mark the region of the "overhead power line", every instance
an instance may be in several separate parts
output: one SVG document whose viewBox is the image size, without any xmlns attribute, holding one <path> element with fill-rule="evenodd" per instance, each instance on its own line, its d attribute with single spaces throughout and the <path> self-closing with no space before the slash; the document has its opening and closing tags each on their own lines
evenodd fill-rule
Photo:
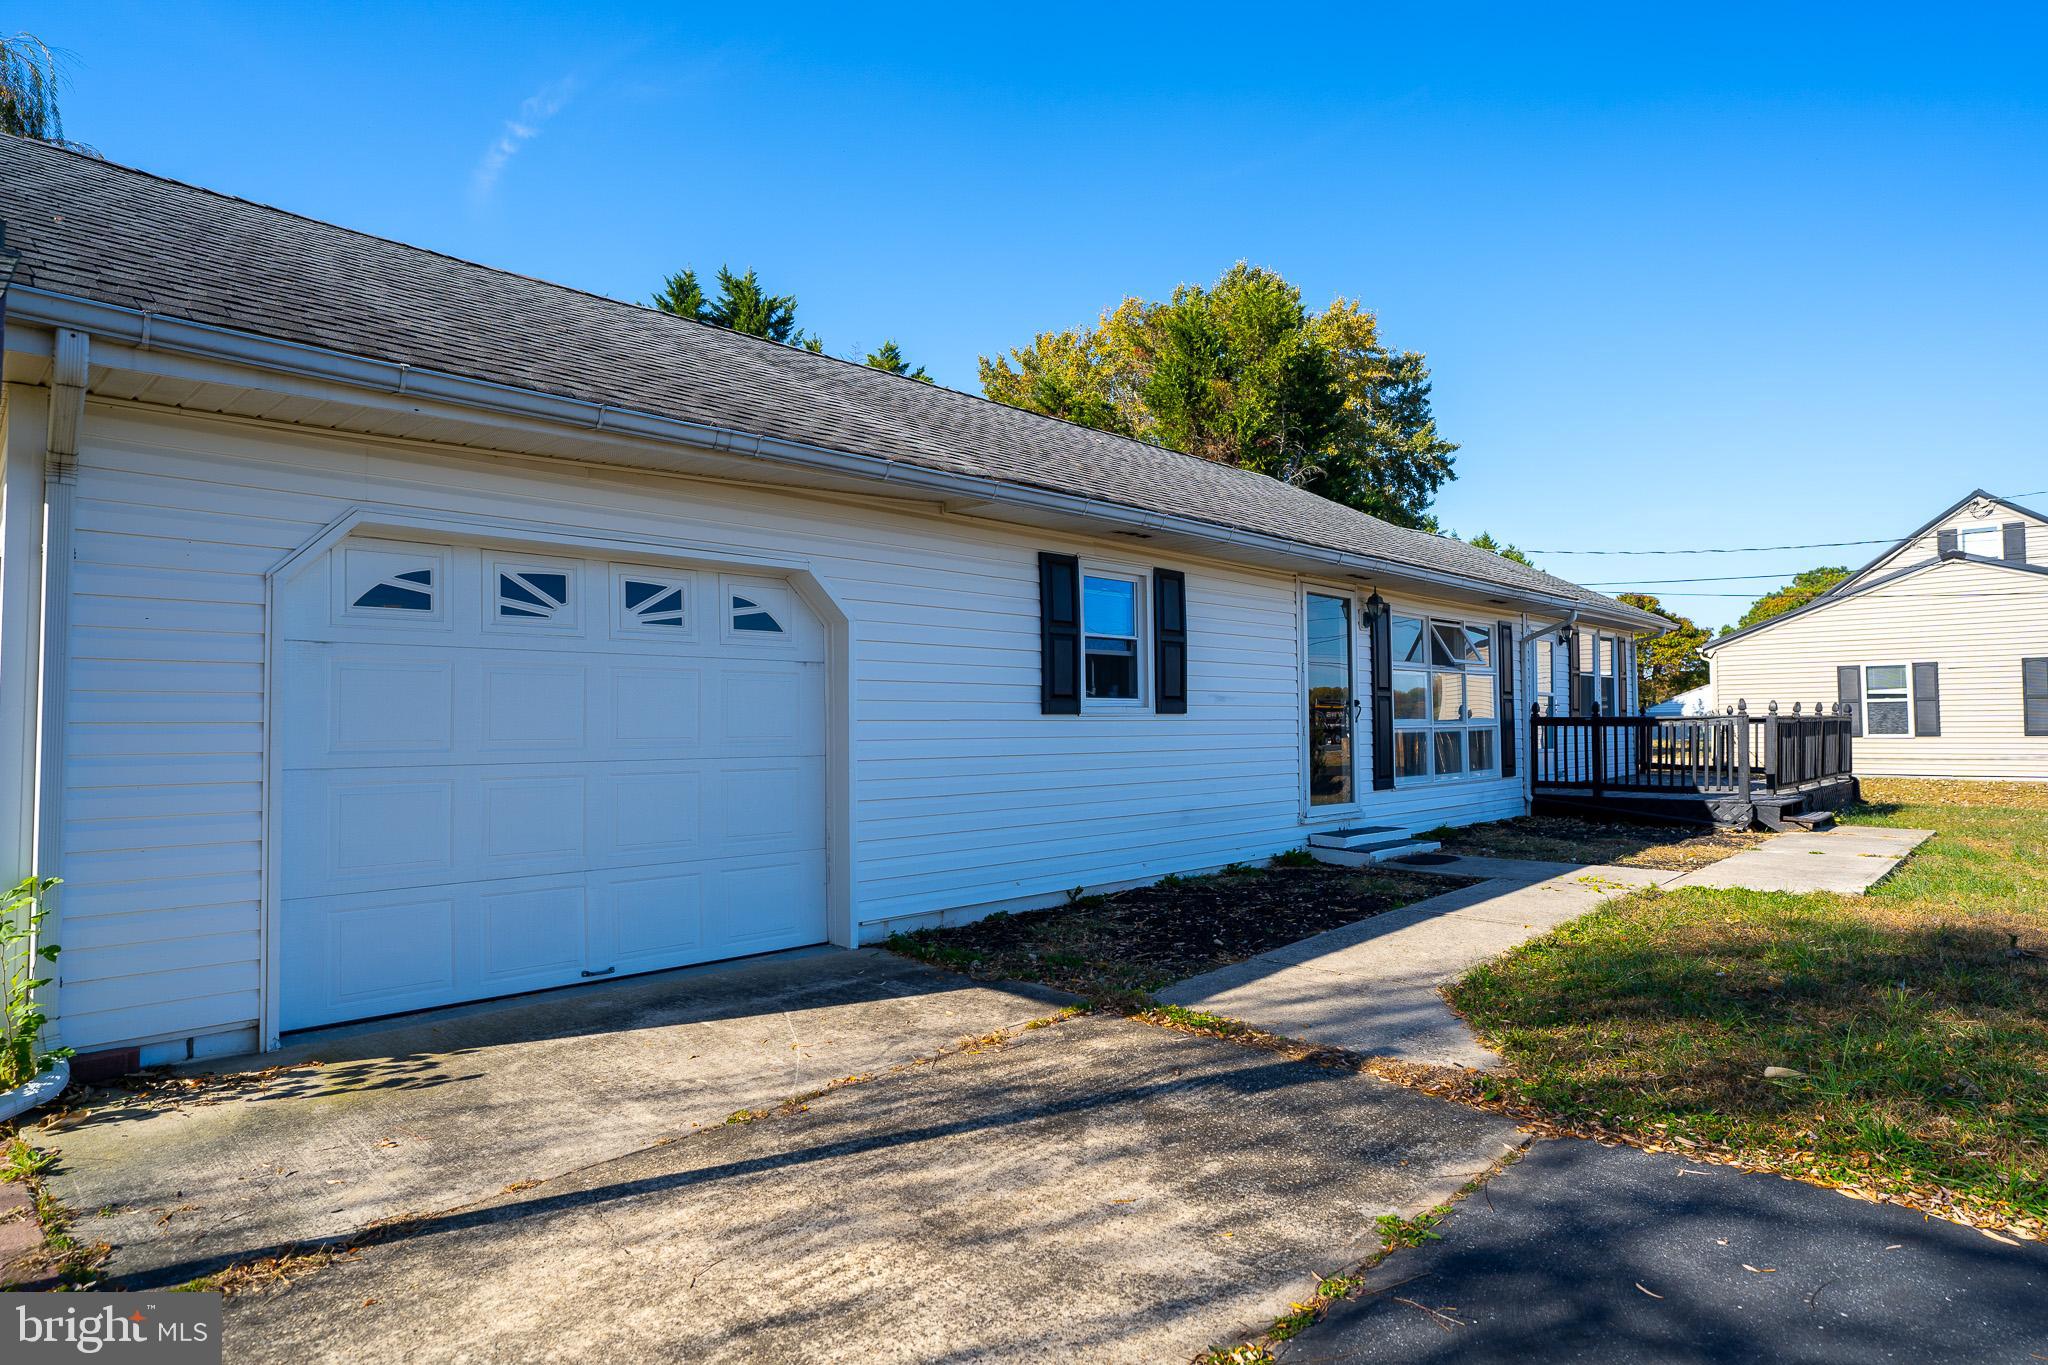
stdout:
<svg viewBox="0 0 2048 1365">
<path fill-rule="evenodd" d="M 1651 580 L 1634 579 L 1581 583 L 1586 587 L 1604 587 L 1663 586 L 1680 584 L 1780 580 L 1789 581 L 1799 573 L 1809 571 L 1810 567 L 1801 569 L 1762 574 L 1711 576 L 1704 577 Z"/>
<path fill-rule="evenodd" d="M 1699 547 L 1680 549 L 1602 549 L 1564 548 L 1523 551 L 1528 554 L 1625 556 L 1705 554 L 1735 554 L 1779 550 L 1837 548 L 1894 544 L 1903 537 L 1895 536 L 1884 538 L 1802 543 L 1725 547 Z M 2005 495 L 1991 495 L 2008 501 L 2048 494 L 2048 488 Z"/>
</svg>

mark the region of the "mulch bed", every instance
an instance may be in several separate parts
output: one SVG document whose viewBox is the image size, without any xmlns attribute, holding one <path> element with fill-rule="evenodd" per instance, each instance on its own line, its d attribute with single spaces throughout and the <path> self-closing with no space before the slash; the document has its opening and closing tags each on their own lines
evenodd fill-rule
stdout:
<svg viewBox="0 0 2048 1365">
<path fill-rule="evenodd" d="M 1445 851 L 1467 855 L 1678 870 L 1702 867 L 1769 840 L 1773 835 L 1765 832 L 1712 830 L 1697 827 L 1621 823 L 1557 816 L 1527 816 L 1514 819 L 1432 832 Z"/>
<path fill-rule="evenodd" d="M 1085 897 L 1068 906 L 1014 914 L 998 914 L 955 928 L 919 930 L 894 936 L 884 945 L 907 956 L 982 979 L 1039 982 L 1099 1000 L 1145 992 L 1470 883 L 1464 879 L 1379 868 L 1359 871 L 1318 866 L 1238 870 L 1195 879 L 1176 879 L 1107 897 Z"/>
</svg>

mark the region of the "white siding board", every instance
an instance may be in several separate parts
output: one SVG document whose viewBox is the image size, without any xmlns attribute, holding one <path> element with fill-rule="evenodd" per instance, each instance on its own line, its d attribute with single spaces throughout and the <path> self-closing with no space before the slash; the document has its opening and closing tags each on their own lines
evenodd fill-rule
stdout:
<svg viewBox="0 0 2048 1365">
<path fill-rule="evenodd" d="M 802 497 L 785 491 L 391 445 L 94 404 L 81 459 L 67 768 L 68 884 L 62 911 L 89 952 L 66 961 L 65 1040 L 84 1047 L 190 1036 L 254 1023 L 261 964 L 261 825 L 264 572 L 352 506 L 369 503 L 533 523 L 608 538 L 691 543 L 710 557 L 805 562 L 851 616 L 854 698 L 854 917 L 868 926 L 1257 857 L 1303 842 L 1297 585 L 1292 579 L 1117 543 L 996 526 L 905 504 Z M 1039 716 L 1037 550 L 1062 550 L 1111 568 L 1177 567 L 1189 576 L 1191 713 Z M 1359 818 L 1419 828 L 1519 813 L 1519 781 L 1462 782 L 1372 793 L 1363 770 L 1361 811 L 1311 819 Z M 123 947 L 191 942 L 156 959 Z M 1461 604 L 1461 616 L 1497 620 L 1498 606 Z"/>
</svg>

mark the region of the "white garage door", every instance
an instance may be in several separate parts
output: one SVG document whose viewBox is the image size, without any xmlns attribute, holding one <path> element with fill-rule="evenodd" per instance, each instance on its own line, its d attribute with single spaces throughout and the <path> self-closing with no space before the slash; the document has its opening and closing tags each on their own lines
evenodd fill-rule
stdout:
<svg viewBox="0 0 2048 1365">
<path fill-rule="evenodd" d="M 284 587 L 279 695 L 283 755 L 281 1027 L 300 1028 L 824 941 L 824 630 L 784 579 L 470 547 L 350 539 Z"/>
</svg>

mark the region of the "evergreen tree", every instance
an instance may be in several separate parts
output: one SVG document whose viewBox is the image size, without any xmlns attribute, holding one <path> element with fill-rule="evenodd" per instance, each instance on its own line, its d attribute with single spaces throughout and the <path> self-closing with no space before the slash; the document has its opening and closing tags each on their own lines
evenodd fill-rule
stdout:
<svg viewBox="0 0 2048 1365">
<path fill-rule="evenodd" d="M 927 383 L 934 383 L 922 365 L 913 369 L 904 358 L 896 342 L 891 339 L 884 341 L 878 349 L 866 355 L 865 364 L 872 368 Z"/>
</svg>

